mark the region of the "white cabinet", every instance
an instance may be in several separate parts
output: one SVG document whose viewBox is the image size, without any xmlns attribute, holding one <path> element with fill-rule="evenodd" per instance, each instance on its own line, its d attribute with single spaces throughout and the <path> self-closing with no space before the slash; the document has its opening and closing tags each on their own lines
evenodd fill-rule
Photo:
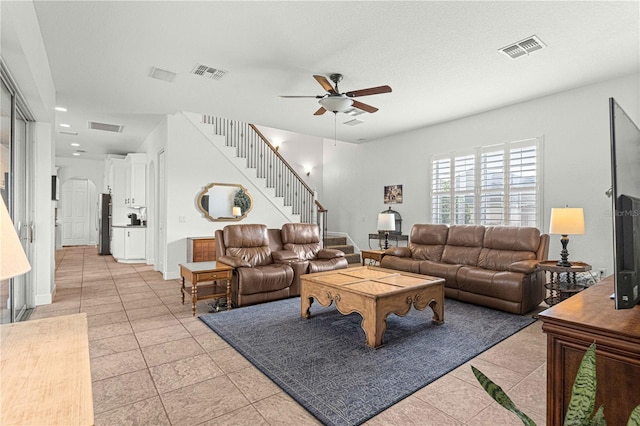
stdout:
<svg viewBox="0 0 640 426">
<path fill-rule="evenodd" d="M 112 255 L 116 260 L 120 259 L 124 259 L 125 256 L 124 251 L 124 233 L 125 229 L 121 227 L 112 227 L 111 236 L 111 251 Z"/>
<path fill-rule="evenodd" d="M 136 227 L 117 226 L 112 228 L 112 234 L 111 249 L 113 257 L 119 262 L 124 263 L 140 263 L 144 261 L 146 257 L 146 228 Z"/>
<path fill-rule="evenodd" d="M 126 158 L 127 167 L 125 174 L 125 204 L 132 207 L 142 207 L 146 206 L 146 154 L 139 154 L 128 154 Z"/>
</svg>

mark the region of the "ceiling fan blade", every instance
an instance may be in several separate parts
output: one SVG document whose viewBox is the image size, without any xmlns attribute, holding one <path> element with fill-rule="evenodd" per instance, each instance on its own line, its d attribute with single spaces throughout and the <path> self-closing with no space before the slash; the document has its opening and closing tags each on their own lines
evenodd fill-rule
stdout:
<svg viewBox="0 0 640 426">
<path fill-rule="evenodd" d="M 316 115 L 320 115 L 324 114 L 327 110 L 323 107 L 321 107 L 313 114 Z"/>
<path fill-rule="evenodd" d="M 307 96 L 301 95 L 303 96 L 291 95 L 281 95 L 278 97 L 283 98 L 317 98 L 319 99 L 323 97 L 323 96 L 318 95 L 316 96 Z"/>
<path fill-rule="evenodd" d="M 328 92 L 332 94 L 337 94 L 337 92 L 333 87 L 326 77 L 318 75 L 314 75 L 313 77 L 317 80 L 320 85 Z"/>
<path fill-rule="evenodd" d="M 350 91 L 346 93 L 346 96 L 351 97 L 358 97 L 391 92 L 392 90 L 389 85 L 380 86 L 371 88 L 358 90 L 354 91 Z"/>
<path fill-rule="evenodd" d="M 358 101 L 354 100 L 352 106 L 354 107 L 370 113 L 374 113 L 379 110 L 378 109 L 378 108 L 368 105 Z"/>
</svg>

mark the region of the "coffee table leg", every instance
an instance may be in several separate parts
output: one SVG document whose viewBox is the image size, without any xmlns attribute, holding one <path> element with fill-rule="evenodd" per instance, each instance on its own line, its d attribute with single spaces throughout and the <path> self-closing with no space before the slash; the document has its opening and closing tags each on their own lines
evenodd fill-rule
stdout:
<svg viewBox="0 0 640 426">
<path fill-rule="evenodd" d="M 432 310 L 434 314 L 432 318 L 432 322 L 437 325 L 440 325 L 444 323 L 444 306 L 442 302 L 439 302 L 435 300 L 432 300 L 429 305 Z"/>
<path fill-rule="evenodd" d="M 197 285 L 194 283 L 192 283 L 192 313 L 194 317 L 196 313 L 197 293 Z"/>
<path fill-rule="evenodd" d="M 365 333 L 367 344 L 370 347 L 375 349 L 383 345 L 382 344 L 383 336 L 386 330 L 386 315 L 382 315 L 378 313 L 376 313 L 373 318 L 367 316 L 363 318 L 361 326 Z"/>
</svg>

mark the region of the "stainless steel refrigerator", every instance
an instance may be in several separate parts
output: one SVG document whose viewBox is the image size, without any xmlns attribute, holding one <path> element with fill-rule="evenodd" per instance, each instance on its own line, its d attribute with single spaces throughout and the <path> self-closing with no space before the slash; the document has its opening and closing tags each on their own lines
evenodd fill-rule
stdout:
<svg viewBox="0 0 640 426">
<path fill-rule="evenodd" d="M 101 255 L 110 255 L 111 253 L 110 249 L 111 225 L 111 195 L 103 193 L 99 194 L 98 203 L 98 218 L 97 222 L 98 232 L 98 253 Z"/>
</svg>

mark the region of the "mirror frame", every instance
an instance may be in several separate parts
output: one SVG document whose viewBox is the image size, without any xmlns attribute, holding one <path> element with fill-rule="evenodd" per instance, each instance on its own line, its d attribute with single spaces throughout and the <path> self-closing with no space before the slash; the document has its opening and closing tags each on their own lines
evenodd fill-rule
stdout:
<svg viewBox="0 0 640 426">
<path fill-rule="evenodd" d="M 248 192 L 247 188 L 240 184 L 220 183 L 210 183 L 199 193 L 196 199 L 196 206 L 198 210 L 202 213 L 204 217 L 210 221 L 214 222 L 225 221 L 239 221 L 247 217 L 248 213 L 253 209 L 253 205 L 254 201 L 252 195 Z M 215 186 L 235 187 L 239 189 L 243 190 L 245 194 L 249 197 L 250 203 L 249 209 L 244 212 L 243 215 L 236 217 L 221 217 L 215 218 L 210 215 L 208 211 L 205 211 L 202 205 L 202 200 L 203 196 L 207 195 L 210 189 Z"/>
</svg>

